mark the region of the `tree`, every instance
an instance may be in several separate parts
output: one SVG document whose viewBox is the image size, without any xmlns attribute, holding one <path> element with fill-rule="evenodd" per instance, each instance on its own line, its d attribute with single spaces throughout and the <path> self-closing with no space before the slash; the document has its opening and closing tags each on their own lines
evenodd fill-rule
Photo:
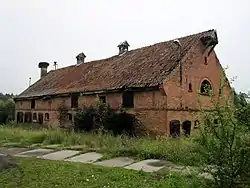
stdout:
<svg viewBox="0 0 250 188">
<path fill-rule="evenodd" d="M 8 122 L 9 121 L 14 119 L 15 115 L 15 104 L 13 98 L 12 100 L 13 94 L 5 94 L 5 95 L 1 93 L 0 94 L 0 124 L 3 124 Z"/>
<path fill-rule="evenodd" d="M 214 187 L 222 188 L 226 187 L 231 188 L 239 187 L 239 185 L 250 185 L 250 171 L 249 173 L 250 165 L 250 149 L 249 138 L 250 134 L 246 126 L 250 121 L 249 114 L 247 117 L 247 112 L 242 115 L 242 112 L 247 109 L 250 113 L 250 107 L 246 100 L 247 96 L 243 93 L 240 93 L 234 97 L 236 98 L 235 105 L 226 100 L 223 96 L 219 97 L 217 101 L 213 101 L 211 96 L 211 101 L 214 105 L 214 110 L 207 112 L 202 110 L 202 124 L 199 135 L 198 135 L 196 140 L 200 146 L 200 152 L 207 164 L 211 165 L 213 167 L 208 169 L 209 173 L 213 176 L 214 180 L 213 183 Z M 227 101 L 223 106 L 217 104 L 220 104 L 219 100 Z"/>
<path fill-rule="evenodd" d="M 241 92 L 238 93 L 238 95 L 235 91 L 234 93 L 234 103 L 236 106 L 237 107 L 244 107 L 248 104 L 247 100 L 249 99 L 249 95 L 245 93 Z"/>
</svg>

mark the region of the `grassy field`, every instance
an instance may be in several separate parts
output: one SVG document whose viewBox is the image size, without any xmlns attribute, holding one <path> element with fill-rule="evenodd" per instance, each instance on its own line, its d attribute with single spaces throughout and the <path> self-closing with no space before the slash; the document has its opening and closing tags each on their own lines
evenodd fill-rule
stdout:
<svg viewBox="0 0 250 188">
<path fill-rule="evenodd" d="M 53 187 L 68 188 L 72 187 L 76 188 L 80 187 L 95 188 L 116 188 L 132 188 L 136 187 L 137 188 L 141 187 L 146 188 L 166 188 L 191 187 L 193 188 L 198 187 L 202 187 L 202 181 L 196 177 L 189 177 L 176 174 L 153 174 L 117 168 L 111 168 L 85 164 L 42 160 L 31 158 L 20 158 L 18 161 L 21 169 L 11 169 L 0 174 L 0 187 L 11 188 L 19 187 L 20 188 L 33 188 L 37 187 L 44 188 Z"/>
<path fill-rule="evenodd" d="M 173 139 L 166 137 L 148 138 L 150 137 L 138 138 L 130 138 L 124 135 L 115 137 L 109 134 L 100 134 L 64 132 L 58 130 L 38 129 L 32 129 L 27 126 L 18 127 L 10 125 L 0 126 L 0 146 L 11 147 L 26 147 L 30 146 L 37 147 L 45 147 L 49 145 L 57 145 L 56 148 L 60 149 L 65 148 L 72 149 L 76 149 L 84 151 L 97 151 L 103 153 L 106 158 L 120 156 L 130 156 L 139 159 L 157 158 L 171 161 L 177 164 L 188 165 L 197 165 L 203 164 L 203 161 L 197 152 L 199 148 L 195 144 L 191 138 Z"/>
</svg>

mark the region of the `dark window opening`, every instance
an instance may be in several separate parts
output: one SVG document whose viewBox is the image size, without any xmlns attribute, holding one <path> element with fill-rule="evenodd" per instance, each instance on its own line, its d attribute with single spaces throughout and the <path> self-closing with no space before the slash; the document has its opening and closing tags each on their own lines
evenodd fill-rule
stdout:
<svg viewBox="0 0 250 188">
<path fill-rule="evenodd" d="M 37 121 L 37 113 L 33 113 L 33 118 L 32 119 L 33 121 Z"/>
<path fill-rule="evenodd" d="M 105 103 L 106 103 L 106 96 L 99 96 L 99 98 L 100 102 Z"/>
<path fill-rule="evenodd" d="M 215 119 L 214 122 L 214 124 L 218 124 L 218 119 Z"/>
<path fill-rule="evenodd" d="M 170 120 L 170 136 L 175 137 L 179 137 L 180 135 L 180 121 L 176 120 L 172 120 L 171 122 Z"/>
<path fill-rule="evenodd" d="M 134 107 L 134 96 L 133 92 L 128 91 L 124 91 L 126 92 L 123 92 L 123 97 L 122 95 L 123 103 L 123 107 Z"/>
<path fill-rule="evenodd" d="M 182 128 L 185 135 L 185 136 L 189 136 L 191 131 L 191 121 L 187 120 L 182 123 Z"/>
<path fill-rule="evenodd" d="M 209 81 L 208 80 L 204 80 L 201 84 L 201 86 L 200 90 L 201 94 L 206 95 L 210 95 L 212 91 L 212 87 Z"/>
<path fill-rule="evenodd" d="M 219 95 L 223 94 L 222 93 L 222 90 L 220 88 L 219 90 Z"/>
<path fill-rule="evenodd" d="M 78 95 L 72 95 L 71 98 L 71 108 L 78 108 Z"/>
<path fill-rule="evenodd" d="M 48 121 L 49 119 L 49 113 L 45 113 L 45 120 Z"/>
<path fill-rule="evenodd" d="M 73 117 L 72 119 L 72 114 L 70 113 L 67 114 L 67 119 L 70 121 L 72 121 Z"/>
<path fill-rule="evenodd" d="M 207 57 L 204 57 L 204 64 L 207 65 Z"/>
<path fill-rule="evenodd" d="M 31 109 L 34 109 L 35 107 L 35 99 L 32 99 L 31 102 Z"/>
<path fill-rule="evenodd" d="M 192 92 L 192 85 L 193 84 L 189 83 L 189 90 L 187 91 Z"/>
</svg>

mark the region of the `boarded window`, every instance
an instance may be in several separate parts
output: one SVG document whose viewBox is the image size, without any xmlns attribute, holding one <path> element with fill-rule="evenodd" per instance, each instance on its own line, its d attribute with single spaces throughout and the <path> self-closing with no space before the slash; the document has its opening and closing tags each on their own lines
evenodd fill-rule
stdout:
<svg viewBox="0 0 250 188">
<path fill-rule="evenodd" d="M 72 95 L 71 98 L 71 108 L 78 108 L 78 95 Z"/>
<path fill-rule="evenodd" d="M 45 120 L 48 121 L 49 121 L 49 117 L 50 119 L 49 114 L 50 113 L 45 113 Z"/>
<path fill-rule="evenodd" d="M 129 91 L 124 91 L 123 94 L 122 98 L 123 100 L 123 107 L 128 107 L 129 108 L 134 107 L 134 96 L 133 92 Z"/>
<path fill-rule="evenodd" d="M 201 84 L 201 86 L 200 90 L 201 94 L 205 95 L 209 95 L 212 94 L 212 87 L 209 81 L 208 80 L 204 80 Z"/>
<path fill-rule="evenodd" d="M 31 109 L 34 109 L 35 107 L 35 99 L 32 99 L 31 102 Z"/>
</svg>

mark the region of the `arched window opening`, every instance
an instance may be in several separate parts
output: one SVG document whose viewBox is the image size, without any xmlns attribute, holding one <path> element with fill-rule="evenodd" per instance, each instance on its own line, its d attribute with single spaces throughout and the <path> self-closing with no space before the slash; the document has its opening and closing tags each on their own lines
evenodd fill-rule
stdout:
<svg viewBox="0 0 250 188">
<path fill-rule="evenodd" d="M 36 122 L 37 120 L 37 113 L 33 113 L 33 119 L 32 117 L 33 122 Z"/>
<path fill-rule="evenodd" d="M 185 136 L 189 136 L 191 131 L 191 121 L 187 120 L 182 123 L 182 128 L 185 135 Z"/>
<path fill-rule="evenodd" d="M 49 113 L 45 113 L 45 120 L 48 121 L 49 121 Z"/>
<path fill-rule="evenodd" d="M 180 121 L 178 120 L 174 120 L 170 121 L 170 136 L 175 137 L 179 137 L 180 135 Z"/>
<path fill-rule="evenodd" d="M 211 95 L 212 91 L 212 87 L 209 81 L 208 80 L 204 80 L 201 84 L 201 86 L 200 90 L 201 94 L 206 95 Z"/>
</svg>

